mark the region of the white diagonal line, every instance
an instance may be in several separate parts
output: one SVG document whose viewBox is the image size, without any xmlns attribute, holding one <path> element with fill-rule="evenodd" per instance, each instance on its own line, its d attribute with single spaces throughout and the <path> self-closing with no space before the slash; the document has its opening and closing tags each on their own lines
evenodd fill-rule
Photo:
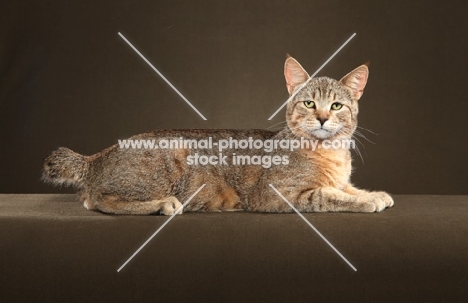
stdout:
<svg viewBox="0 0 468 303">
<path fill-rule="evenodd" d="M 184 204 L 179 207 L 169 219 L 165 221 L 157 231 L 140 246 L 141 247 L 137 249 L 137 251 L 116 271 L 119 272 L 137 255 L 154 237 L 172 220 L 180 210 L 184 207 L 191 201 L 194 196 L 204 188 L 206 184 L 203 184 L 195 193 L 190 196 Z"/>
<path fill-rule="evenodd" d="M 162 73 L 157 70 L 137 49 L 119 32 L 119 36 L 140 56 L 160 77 L 180 96 L 180 97 L 204 120 L 208 120 L 198 111 L 198 109 L 193 106 L 189 100 L 182 95 L 172 83 L 164 77 Z"/>
<path fill-rule="evenodd" d="M 268 185 L 288 204 L 305 222 L 323 239 L 340 257 L 355 271 L 357 271 L 357 269 L 339 252 L 322 234 L 304 217 L 287 199 L 271 184 Z"/>
<path fill-rule="evenodd" d="M 353 33 L 348 39 L 329 59 L 324 63 L 322 65 L 319 69 L 317 69 L 315 73 L 310 76 L 307 81 L 302 84 L 283 104 L 268 120 L 271 120 L 282 108 L 296 96 L 298 92 L 302 90 L 313 77 L 319 73 L 321 69 L 329 63 L 334 57 L 337 53 L 341 51 L 341 50 L 356 34 L 357 33 Z"/>
</svg>

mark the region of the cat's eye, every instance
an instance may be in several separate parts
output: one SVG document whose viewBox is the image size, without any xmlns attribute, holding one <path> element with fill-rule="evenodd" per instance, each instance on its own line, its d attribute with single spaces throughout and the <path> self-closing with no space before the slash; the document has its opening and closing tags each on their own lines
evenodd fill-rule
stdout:
<svg viewBox="0 0 468 303">
<path fill-rule="evenodd" d="M 343 105 L 340 103 L 336 102 L 332 104 L 331 107 L 332 110 L 337 110 L 341 109 Z"/>
<path fill-rule="evenodd" d="M 314 102 L 309 100 L 310 101 L 304 101 L 304 104 L 306 108 L 315 108 L 315 104 Z"/>
</svg>

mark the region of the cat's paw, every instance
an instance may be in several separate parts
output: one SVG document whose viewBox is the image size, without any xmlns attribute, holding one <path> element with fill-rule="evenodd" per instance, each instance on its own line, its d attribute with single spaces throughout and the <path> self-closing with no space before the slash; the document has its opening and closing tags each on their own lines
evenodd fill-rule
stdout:
<svg viewBox="0 0 468 303">
<path fill-rule="evenodd" d="M 394 205 L 394 201 L 392 197 L 387 193 L 382 191 L 378 191 L 380 192 L 372 192 L 370 193 L 378 197 L 385 203 L 385 207 L 387 207 L 388 208 L 393 206 Z"/>
<path fill-rule="evenodd" d="M 377 208 L 375 203 L 371 202 L 361 202 L 359 203 L 359 207 L 357 211 L 357 212 L 368 213 L 372 213 L 376 212 Z"/>
<path fill-rule="evenodd" d="M 390 195 L 385 192 L 370 192 L 365 194 L 358 197 L 358 202 L 367 203 L 369 203 L 375 205 L 375 210 L 376 212 L 380 212 L 384 210 L 384 209 L 388 207 L 392 207 L 394 204 L 394 202 Z"/>
<path fill-rule="evenodd" d="M 172 215 L 178 210 L 177 214 L 180 215 L 183 213 L 183 208 L 181 203 L 174 197 L 166 201 L 161 203 L 161 207 L 159 211 L 160 214 L 163 215 L 168 215 L 168 216 Z"/>
</svg>

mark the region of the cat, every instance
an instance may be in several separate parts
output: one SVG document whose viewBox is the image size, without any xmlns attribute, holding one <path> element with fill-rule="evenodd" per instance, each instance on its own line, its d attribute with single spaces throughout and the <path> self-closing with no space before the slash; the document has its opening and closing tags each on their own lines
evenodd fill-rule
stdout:
<svg viewBox="0 0 468 303">
<path fill-rule="evenodd" d="M 182 204 L 204 184 L 206 184 L 185 207 L 183 211 L 232 211 L 243 210 L 257 212 L 284 213 L 294 211 L 273 189 L 270 184 L 300 212 L 379 212 L 394 205 L 392 197 L 385 192 L 371 192 L 356 188 L 350 182 L 352 167 L 350 149 L 345 147 L 325 148 L 324 141 L 351 139 L 357 127 L 358 103 L 368 79 L 369 71 L 367 65 L 361 65 L 338 81 L 327 77 L 311 78 L 298 61 L 288 55 L 285 63 L 284 72 L 287 90 L 292 98 L 286 108 L 286 125 L 281 131 L 255 130 L 158 130 L 134 136 L 131 140 L 152 140 L 158 144 L 172 140 L 205 140 L 210 137 L 213 142 L 235 140 L 269 142 L 293 140 L 310 140 L 319 143 L 317 148 L 303 148 L 297 149 L 277 148 L 274 152 L 276 162 L 268 168 L 251 163 L 233 165 L 239 154 L 258 159 L 271 159 L 272 154 L 263 149 L 241 149 L 233 145 L 219 153 L 218 147 L 196 149 L 181 145 L 177 148 L 123 148 L 117 144 L 91 156 L 84 156 L 61 146 L 44 160 L 43 180 L 54 185 L 73 185 L 78 191 L 79 198 L 87 209 L 113 214 L 132 215 L 148 215 L 153 214 L 172 215 L 177 211 L 182 214 Z M 219 160 L 217 165 L 194 163 L 194 159 L 202 157 Z"/>
</svg>

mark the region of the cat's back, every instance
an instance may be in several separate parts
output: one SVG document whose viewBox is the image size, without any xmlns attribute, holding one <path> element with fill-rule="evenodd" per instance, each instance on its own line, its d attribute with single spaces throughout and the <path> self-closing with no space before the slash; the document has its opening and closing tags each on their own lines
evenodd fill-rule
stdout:
<svg viewBox="0 0 468 303">
<path fill-rule="evenodd" d="M 277 134 L 278 132 L 261 129 L 173 129 L 169 130 L 156 130 L 141 134 L 128 138 L 133 140 L 138 139 L 180 139 L 178 138 L 200 140 L 212 138 L 212 140 L 230 139 L 231 138 L 240 140 L 241 139 L 247 139 L 250 137 L 258 139 L 267 139 L 271 138 Z"/>
<path fill-rule="evenodd" d="M 175 154 L 184 157 L 195 152 L 206 153 L 215 153 L 224 150 L 230 150 L 237 147 L 233 142 L 237 142 L 251 138 L 254 140 L 266 140 L 275 136 L 278 132 L 260 129 L 173 129 L 169 130 L 156 130 L 135 135 L 127 139 L 118 140 L 118 143 L 100 152 L 88 157 L 89 161 L 97 164 L 101 162 L 121 162 L 123 158 L 128 158 L 134 161 L 146 158 L 151 158 L 157 155 L 162 156 L 167 156 Z"/>
</svg>

